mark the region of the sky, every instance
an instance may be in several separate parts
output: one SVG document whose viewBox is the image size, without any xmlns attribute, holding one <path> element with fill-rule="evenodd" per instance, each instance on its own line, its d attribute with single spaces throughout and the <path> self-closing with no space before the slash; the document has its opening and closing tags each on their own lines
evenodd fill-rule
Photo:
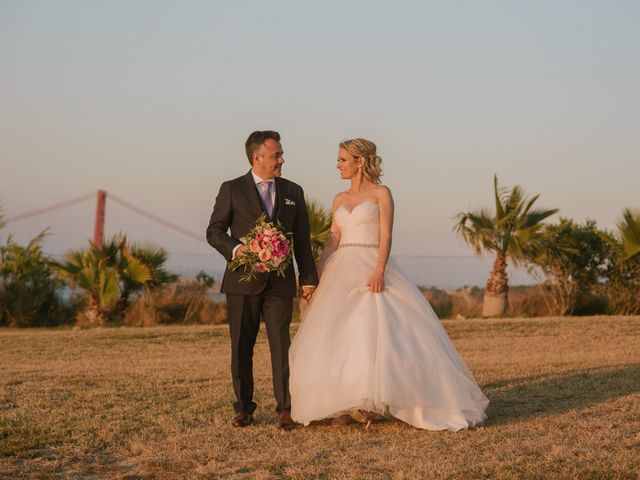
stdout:
<svg viewBox="0 0 640 480">
<path fill-rule="evenodd" d="M 349 187 L 335 169 L 339 141 L 360 136 L 374 141 L 383 160 L 383 181 L 393 192 L 396 208 L 392 255 L 403 257 L 472 255 L 472 251 L 452 231 L 454 214 L 492 204 L 492 176 L 505 186 L 521 185 L 529 194 L 540 194 L 538 206 L 560 209 L 560 214 L 580 222 L 594 218 L 602 228 L 613 228 L 624 207 L 640 207 L 640 3 L 635 1 L 396 1 L 259 2 L 243 1 L 56 1 L 0 0 L 0 205 L 8 217 L 103 189 L 188 230 L 204 232 L 220 183 L 248 172 L 250 166 L 244 154 L 244 142 L 251 130 L 273 129 L 281 132 L 286 161 L 282 175 L 302 185 L 307 195 L 329 206 L 334 194 Z M 93 204 L 86 204 L 87 215 L 74 210 L 6 227 L 24 235 L 46 224 L 59 224 L 54 230 L 58 250 L 75 242 L 72 235 L 90 236 Z M 454 265 L 444 261 L 437 268 L 443 276 Z M 122 224 L 139 225 L 139 221 L 121 214 Z"/>
</svg>

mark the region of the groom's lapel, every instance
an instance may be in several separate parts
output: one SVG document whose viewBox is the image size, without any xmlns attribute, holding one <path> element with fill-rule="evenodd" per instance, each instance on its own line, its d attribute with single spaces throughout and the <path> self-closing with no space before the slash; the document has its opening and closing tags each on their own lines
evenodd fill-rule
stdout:
<svg viewBox="0 0 640 480">
<path fill-rule="evenodd" d="M 279 211 L 281 210 L 280 208 L 283 196 L 283 183 L 279 177 L 274 177 L 275 191 L 275 198 L 273 214 L 273 219 L 278 218 Z"/>
<path fill-rule="evenodd" d="M 268 217 L 267 213 L 265 211 L 256 186 L 251 170 L 244 177 L 245 190 L 247 193 L 247 199 L 252 212 L 257 217 L 264 213 Z"/>
</svg>

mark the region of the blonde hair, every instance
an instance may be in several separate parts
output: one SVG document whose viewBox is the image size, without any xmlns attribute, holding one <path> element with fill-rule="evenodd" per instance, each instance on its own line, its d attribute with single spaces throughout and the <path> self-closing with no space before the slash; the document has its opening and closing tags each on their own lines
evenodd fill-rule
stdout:
<svg viewBox="0 0 640 480">
<path fill-rule="evenodd" d="M 339 146 L 345 149 L 353 156 L 364 160 L 362 171 L 364 178 L 373 183 L 377 184 L 381 183 L 380 178 L 383 175 L 381 165 L 382 161 L 381 157 L 376 154 L 376 144 L 370 141 L 362 138 L 356 138 L 341 142 Z"/>
</svg>

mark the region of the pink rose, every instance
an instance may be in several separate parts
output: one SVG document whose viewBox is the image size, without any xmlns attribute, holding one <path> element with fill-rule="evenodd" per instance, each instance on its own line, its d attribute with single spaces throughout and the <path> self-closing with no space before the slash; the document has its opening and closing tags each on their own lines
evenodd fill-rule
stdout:
<svg viewBox="0 0 640 480">
<path fill-rule="evenodd" d="M 286 246 L 286 243 L 281 240 L 283 239 L 278 238 L 273 241 L 274 249 L 278 251 L 279 252 L 283 252 Z"/>
<path fill-rule="evenodd" d="M 255 265 L 255 270 L 260 273 L 268 272 L 267 271 L 267 266 L 261 263 L 259 263 Z"/>
<path fill-rule="evenodd" d="M 256 240 L 252 240 L 249 245 L 250 251 L 254 253 L 258 253 L 261 249 L 261 247 L 258 241 Z"/>
<path fill-rule="evenodd" d="M 260 251 L 258 255 L 261 262 L 265 262 L 271 259 L 272 254 L 271 253 L 268 249 L 264 249 Z"/>
</svg>

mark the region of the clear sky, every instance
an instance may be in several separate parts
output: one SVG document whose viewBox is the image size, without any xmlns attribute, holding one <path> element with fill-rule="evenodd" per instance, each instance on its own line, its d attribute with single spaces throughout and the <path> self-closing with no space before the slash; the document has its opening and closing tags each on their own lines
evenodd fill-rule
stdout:
<svg viewBox="0 0 640 480">
<path fill-rule="evenodd" d="M 507 186 L 521 184 L 528 193 L 540 193 L 540 206 L 560 208 L 561 214 L 581 221 L 592 217 L 603 227 L 611 228 L 625 206 L 640 206 L 640 2 L 634 1 L 340 1 L 316 2 L 296 1 L 52 1 L 0 0 L 0 203 L 9 216 L 103 188 L 190 230 L 204 232 L 219 183 L 249 171 L 242 144 L 252 129 L 276 129 L 282 134 L 286 160 L 284 176 L 302 185 L 308 195 L 329 205 L 334 193 L 347 187 L 334 170 L 339 141 L 360 135 L 375 141 L 383 158 L 384 181 L 393 191 L 397 209 L 393 253 L 407 255 L 463 255 L 471 252 L 452 232 L 452 216 L 460 211 L 491 204 L 492 174 Z"/>
</svg>

